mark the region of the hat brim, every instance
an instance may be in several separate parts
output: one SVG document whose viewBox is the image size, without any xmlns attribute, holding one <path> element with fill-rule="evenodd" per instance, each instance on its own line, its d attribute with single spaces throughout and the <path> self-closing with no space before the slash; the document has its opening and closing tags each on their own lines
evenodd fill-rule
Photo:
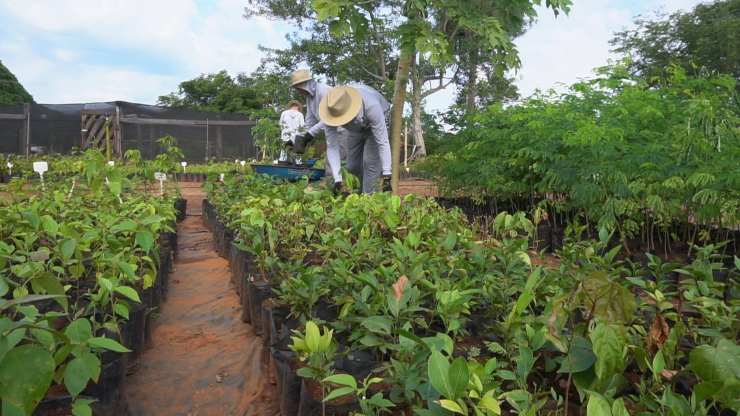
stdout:
<svg viewBox="0 0 740 416">
<path fill-rule="evenodd" d="M 328 103 L 328 94 L 323 97 L 319 106 L 319 116 L 322 122 L 327 125 L 333 127 L 339 127 L 345 125 L 354 119 L 360 111 L 362 104 L 362 96 L 357 89 L 347 86 L 337 87 L 334 89 L 341 89 L 347 92 L 350 98 L 350 104 L 346 112 L 340 115 L 333 115 L 329 112 Z"/>
<path fill-rule="evenodd" d="M 311 76 L 304 76 L 306 77 L 299 78 L 295 80 L 291 83 L 291 87 L 296 87 L 313 79 Z"/>
</svg>

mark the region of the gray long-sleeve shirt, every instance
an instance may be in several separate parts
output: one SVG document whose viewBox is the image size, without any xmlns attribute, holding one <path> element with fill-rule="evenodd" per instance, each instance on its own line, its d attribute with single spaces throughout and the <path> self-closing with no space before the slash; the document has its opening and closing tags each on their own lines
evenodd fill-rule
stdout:
<svg viewBox="0 0 740 416">
<path fill-rule="evenodd" d="M 319 112 L 319 104 L 323 98 L 331 88 L 327 85 L 314 80 L 310 80 L 300 87 L 309 94 L 306 97 L 306 106 L 305 127 L 311 135 L 316 136 L 324 129 L 324 124 L 320 121 Z"/>
<path fill-rule="evenodd" d="M 351 86 L 359 91 L 363 100 L 363 104 L 361 109 L 357 116 L 350 122 L 342 127 L 347 130 L 350 134 L 356 134 L 368 131 L 372 134 L 374 140 L 377 144 L 380 155 L 382 175 L 391 175 L 391 154 L 388 128 L 386 120 L 386 116 L 390 108 L 390 103 L 376 90 L 364 84 L 352 84 Z M 333 127 L 325 126 L 324 129 L 327 135 L 339 135 L 338 127 Z"/>
</svg>

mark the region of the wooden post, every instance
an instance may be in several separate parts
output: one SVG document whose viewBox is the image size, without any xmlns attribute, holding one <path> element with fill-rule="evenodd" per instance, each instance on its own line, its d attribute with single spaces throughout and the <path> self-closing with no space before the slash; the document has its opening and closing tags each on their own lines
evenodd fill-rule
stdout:
<svg viewBox="0 0 740 416">
<path fill-rule="evenodd" d="M 106 117 L 105 126 L 105 140 L 106 160 L 108 161 L 112 160 L 111 157 L 111 147 L 110 126 L 110 119 L 107 115 Z"/>
<path fill-rule="evenodd" d="M 115 110 L 114 124 L 113 137 L 115 152 L 117 157 L 122 158 L 123 156 L 122 144 L 123 138 L 123 132 L 120 121 L 122 113 L 120 108 L 117 104 Z"/>
</svg>

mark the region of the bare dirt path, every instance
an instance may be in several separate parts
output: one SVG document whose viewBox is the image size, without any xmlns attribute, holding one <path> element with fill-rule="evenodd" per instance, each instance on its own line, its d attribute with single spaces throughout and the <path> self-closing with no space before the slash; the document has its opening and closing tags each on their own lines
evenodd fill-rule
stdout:
<svg viewBox="0 0 740 416">
<path fill-rule="evenodd" d="M 151 344 L 138 360 L 133 374 L 127 378 L 125 395 L 132 416 L 171 416 L 271 416 L 279 413 L 274 390 L 261 359 L 262 345 L 250 326 L 241 322 L 239 300 L 230 281 L 228 261 L 216 255 L 211 234 L 204 225 L 200 216 L 202 193 L 198 184 L 181 184 L 184 196 L 188 201 L 188 216 L 178 227 L 178 257 L 171 275 L 168 295 L 155 320 Z"/>
</svg>

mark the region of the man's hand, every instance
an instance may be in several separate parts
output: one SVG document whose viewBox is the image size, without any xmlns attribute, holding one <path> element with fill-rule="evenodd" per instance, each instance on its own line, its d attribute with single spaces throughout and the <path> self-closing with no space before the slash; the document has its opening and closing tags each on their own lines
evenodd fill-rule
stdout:
<svg viewBox="0 0 740 416">
<path fill-rule="evenodd" d="M 333 190 L 334 194 L 338 195 L 342 193 L 343 189 L 343 183 L 342 181 L 338 181 L 334 183 Z"/>
<path fill-rule="evenodd" d="M 294 139 L 294 151 L 299 154 L 304 154 L 307 144 L 311 142 L 315 138 L 309 133 L 307 132 L 303 134 L 296 135 Z"/>
<path fill-rule="evenodd" d="M 382 175 L 381 178 L 381 192 L 393 192 L 391 180 L 391 175 Z"/>
</svg>

